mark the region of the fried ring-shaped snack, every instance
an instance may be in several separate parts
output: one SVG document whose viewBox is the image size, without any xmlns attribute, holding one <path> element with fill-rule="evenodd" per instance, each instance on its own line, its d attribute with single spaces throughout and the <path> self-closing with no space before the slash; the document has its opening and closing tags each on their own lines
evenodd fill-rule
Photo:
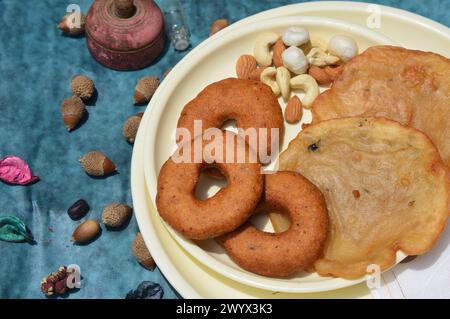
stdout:
<svg viewBox="0 0 450 319">
<path fill-rule="evenodd" d="M 324 256 L 315 263 L 314 267 L 319 274 L 336 276 L 351 279 L 366 275 L 371 264 L 378 265 L 382 271 L 396 263 L 396 251 L 400 250 L 409 255 L 423 254 L 432 248 L 440 236 L 447 222 L 449 210 L 449 195 L 450 185 L 448 169 L 441 159 L 435 146 L 425 134 L 413 128 L 404 126 L 397 122 L 379 118 L 344 118 L 324 121 L 313 125 L 300 132 L 280 156 L 280 169 L 301 173 L 321 190 L 326 200 L 330 219 L 330 232 L 324 250 Z"/>
<path fill-rule="evenodd" d="M 286 277 L 298 271 L 304 270 L 311 266 L 321 255 L 328 231 L 328 216 L 324 197 L 317 187 L 299 174 L 291 172 L 277 172 L 279 173 L 266 175 L 264 196 L 262 206 L 264 211 L 277 211 L 286 213 L 290 217 L 291 225 L 289 229 L 281 233 L 270 233 L 261 231 L 248 223 L 235 231 L 220 237 L 217 240 L 225 249 L 230 257 L 240 266 L 247 270 L 261 275 L 273 277 Z"/>
<path fill-rule="evenodd" d="M 201 120 L 203 130 L 210 128 L 221 128 L 224 123 L 231 120 L 235 120 L 237 128 L 245 130 L 252 128 L 257 129 L 256 133 L 263 133 L 262 129 L 267 129 L 267 137 L 260 135 L 256 136 L 257 144 L 250 143 L 253 148 L 258 148 L 257 153 L 261 160 L 261 154 L 270 156 L 272 152 L 272 141 L 276 143 L 276 139 L 281 139 L 283 132 L 283 120 L 282 111 L 277 99 L 268 86 L 258 81 L 232 78 L 228 78 L 209 85 L 184 107 L 178 121 L 178 128 L 184 128 L 188 129 L 192 136 L 195 136 L 194 127 L 194 121 Z M 277 136 L 273 135 L 271 129 L 278 129 Z M 248 134 L 245 138 L 248 143 L 250 141 Z M 264 139 L 264 141 L 259 140 L 259 138 Z"/>
<path fill-rule="evenodd" d="M 244 223 L 251 215 L 258 203 L 262 194 L 264 183 L 261 167 L 254 152 L 243 139 L 230 132 L 220 131 L 223 143 L 218 145 L 219 139 L 215 138 L 211 141 L 204 141 L 202 136 L 181 145 L 174 155 L 163 165 L 159 174 L 158 180 L 156 202 L 159 214 L 168 224 L 187 238 L 201 240 L 217 237 L 235 229 Z M 227 181 L 227 185 L 212 197 L 205 200 L 196 199 L 195 192 L 201 171 L 211 165 L 219 169 Z M 190 161 L 184 161 L 174 160 L 174 156 L 185 152 L 191 154 Z M 202 145 L 200 161 L 196 162 L 194 153 L 199 151 L 195 145 Z M 229 148 L 229 138 L 232 138 L 233 149 Z M 239 158 L 240 154 L 245 154 L 245 158 Z M 207 152 L 208 148 L 212 152 Z M 230 155 L 230 151 L 235 153 Z"/>
</svg>

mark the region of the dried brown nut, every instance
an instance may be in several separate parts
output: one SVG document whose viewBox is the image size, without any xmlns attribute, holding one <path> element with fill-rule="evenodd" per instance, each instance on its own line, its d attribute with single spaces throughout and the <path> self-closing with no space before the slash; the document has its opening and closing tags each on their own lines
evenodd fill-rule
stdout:
<svg viewBox="0 0 450 319">
<path fill-rule="evenodd" d="M 343 65 L 339 65 L 341 66 L 328 66 L 324 68 L 324 70 L 329 76 L 331 80 L 332 81 L 334 82 L 338 76 L 342 73 L 343 69 Z"/>
<path fill-rule="evenodd" d="M 155 263 L 147 247 L 146 246 L 141 233 L 138 233 L 135 238 L 132 244 L 132 252 L 137 261 L 148 270 L 153 270 L 155 266 Z"/>
<path fill-rule="evenodd" d="M 281 38 L 277 40 L 277 41 L 274 45 L 272 49 L 273 49 L 273 64 L 277 67 L 282 67 L 283 65 L 282 54 L 286 48 L 286 47 L 282 39 L 283 38 Z"/>
<path fill-rule="evenodd" d="M 90 209 L 89 205 L 88 204 L 84 199 L 81 199 L 77 201 L 68 209 L 68 214 L 71 219 L 76 220 L 80 219 L 85 216 Z"/>
<path fill-rule="evenodd" d="M 98 151 L 92 151 L 81 157 L 79 161 L 82 167 L 88 175 L 100 177 L 108 175 L 116 171 L 116 167 L 114 163 L 107 157 L 102 153 Z"/>
<path fill-rule="evenodd" d="M 94 82 L 88 77 L 83 75 L 76 75 L 72 78 L 71 85 L 71 89 L 74 95 L 79 97 L 85 102 L 89 100 L 93 97 L 95 90 Z"/>
<path fill-rule="evenodd" d="M 257 69 L 257 63 L 255 58 L 251 55 L 245 54 L 246 55 L 241 55 L 238 59 L 236 63 L 236 73 L 238 77 L 239 78 L 244 79 L 248 79 L 251 73 L 256 69 Z"/>
<path fill-rule="evenodd" d="M 249 80 L 260 81 L 261 73 L 267 68 L 265 67 L 258 67 L 249 74 L 247 79 Z"/>
<path fill-rule="evenodd" d="M 297 96 L 293 96 L 288 103 L 285 110 L 285 118 L 288 123 L 293 124 L 298 123 L 301 119 L 303 114 L 303 110 L 301 101 L 300 100 Z"/>
<path fill-rule="evenodd" d="M 132 209 L 131 207 L 125 204 L 116 203 L 112 203 L 107 206 L 103 209 L 102 216 L 102 221 L 107 227 L 116 228 L 123 226 L 126 222 L 131 217 Z"/>
<path fill-rule="evenodd" d="M 160 81 L 158 77 L 154 76 L 147 76 L 138 80 L 137 84 L 135 88 L 134 97 L 134 104 L 137 105 L 145 103 L 150 101 L 151 98 L 156 91 L 160 83 Z"/>
<path fill-rule="evenodd" d="M 75 230 L 72 235 L 72 239 L 71 240 L 77 244 L 84 244 L 88 243 L 95 238 L 100 234 L 101 230 L 99 223 L 95 220 L 87 220 L 78 226 Z"/>
<path fill-rule="evenodd" d="M 143 115 L 143 113 L 142 112 L 128 118 L 126 122 L 124 124 L 122 132 L 124 137 L 129 143 L 133 144 L 135 140 L 138 129 Z"/>
<path fill-rule="evenodd" d="M 80 12 L 74 12 L 66 15 L 63 18 L 60 22 L 58 26 L 58 28 L 64 32 L 65 33 L 73 36 L 77 36 L 83 34 L 85 31 L 86 17 Z"/>
<path fill-rule="evenodd" d="M 76 128 L 76 127 L 80 122 L 83 118 L 85 114 L 85 106 L 82 100 L 76 96 L 72 97 L 64 100 L 61 105 L 61 113 L 66 127 L 69 132 Z"/>
<path fill-rule="evenodd" d="M 210 30 L 209 35 L 211 36 L 221 30 L 227 27 L 228 25 L 228 20 L 226 19 L 218 19 L 213 22 L 210 28 Z"/>
<path fill-rule="evenodd" d="M 167 69 L 163 74 L 163 79 L 165 79 L 172 70 L 174 68 L 171 67 Z"/>
<path fill-rule="evenodd" d="M 329 85 L 332 81 L 330 75 L 323 69 L 319 67 L 311 64 L 308 70 L 308 74 L 314 78 L 319 85 Z"/>
</svg>

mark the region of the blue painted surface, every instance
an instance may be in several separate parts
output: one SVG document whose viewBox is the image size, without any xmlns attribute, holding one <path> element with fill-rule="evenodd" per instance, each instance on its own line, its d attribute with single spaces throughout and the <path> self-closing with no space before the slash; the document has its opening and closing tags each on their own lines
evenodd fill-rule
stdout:
<svg viewBox="0 0 450 319">
<path fill-rule="evenodd" d="M 176 294 L 158 270 L 150 272 L 137 265 L 131 253 L 130 245 L 138 228 L 134 218 L 122 232 L 104 231 L 99 239 L 87 246 L 74 246 L 70 241 L 71 233 L 78 223 L 68 218 L 66 210 L 77 199 L 84 198 L 92 205 L 88 218 L 100 219 L 102 208 L 113 200 L 132 204 L 129 184 L 130 164 L 132 147 L 125 142 L 121 134 L 122 126 L 127 117 L 146 108 L 132 105 L 132 94 L 137 78 L 149 74 L 160 75 L 187 53 L 176 53 L 171 47 L 156 64 L 136 72 L 117 72 L 104 68 L 92 60 L 87 50 L 84 38 L 63 37 L 56 26 L 70 2 L 79 3 L 85 13 L 93 0 L 0 0 L 0 158 L 8 154 L 18 155 L 27 160 L 36 175 L 41 176 L 41 181 L 29 187 L 11 186 L 0 182 L 0 215 L 12 214 L 21 217 L 28 225 L 36 238 L 37 245 L 0 243 L 0 298 L 44 298 L 39 289 L 40 278 L 62 265 L 75 263 L 80 265 L 83 275 L 82 288 L 68 298 L 122 298 L 142 281 L 149 280 L 160 283 L 165 291 L 165 298 L 176 298 Z M 261 11 L 300 1 L 274 0 L 270 1 L 252 0 L 183 0 L 183 4 L 192 35 L 194 47 L 207 37 L 210 23 L 217 18 L 225 17 L 233 22 Z M 73 74 L 86 74 L 94 80 L 99 93 L 95 106 L 88 106 L 89 118 L 79 129 L 69 134 L 63 126 L 59 110 L 60 101 L 71 95 L 69 85 Z M 404 9 L 423 15 L 446 25 L 450 24 L 450 5 L 448 0 L 418 1 L 390 1 L 374 1 L 374 2 Z M 90 150 L 100 150 L 109 156 L 118 166 L 119 174 L 103 179 L 93 179 L 85 175 L 78 164 L 79 157 Z"/>
</svg>

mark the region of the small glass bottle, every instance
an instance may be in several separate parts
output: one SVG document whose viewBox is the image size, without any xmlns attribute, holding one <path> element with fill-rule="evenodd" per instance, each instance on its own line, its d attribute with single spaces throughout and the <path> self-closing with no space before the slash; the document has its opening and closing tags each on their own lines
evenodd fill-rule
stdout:
<svg viewBox="0 0 450 319">
<path fill-rule="evenodd" d="M 174 46 L 177 51 L 183 51 L 187 49 L 190 45 L 190 37 L 189 30 L 184 17 L 182 6 L 178 0 L 161 0 L 161 8 L 164 14 L 165 24 L 166 31 Z"/>
</svg>

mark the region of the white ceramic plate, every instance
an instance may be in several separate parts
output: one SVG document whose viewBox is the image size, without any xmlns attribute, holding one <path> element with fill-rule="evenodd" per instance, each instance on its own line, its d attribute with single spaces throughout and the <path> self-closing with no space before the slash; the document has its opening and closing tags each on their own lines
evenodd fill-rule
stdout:
<svg viewBox="0 0 450 319">
<path fill-rule="evenodd" d="M 239 29 L 239 32 L 225 33 L 221 36 L 214 39 L 202 47 L 195 49 L 179 63 L 154 96 L 152 101 L 157 101 L 150 104 L 152 124 L 148 126 L 144 139 L 144 168 L 148 189 L 152 199 L 156 197 L 157 177 L 161 166 L 170 156 L 176 148 L 175 138 L 175 130 L 179 116 L 184 105 L 197 95 L 204 87 L 213 82 L 229 77 L 235 77 L 235 63 L 239 56 L 245 53 L 252 53 L 255 39 L 259 34 L 268 31 L 276 32 L 281 35 L 289 26 L 300 26 L 307 27 L 312 39 L 322 39 L 326 43 L 333 35 L 340 34 L 348 35 L 355 39 L 361 51 L 370 46 L 381 44 L 396 44 L 395 42 L 375 32 L 350 23 L 321 17 L 284 17 L 253 23 Z M 220 246 L 213 240 L 205 241 L 199 244 L 185 238 L 166 225 L 178 243 L 201 263 L 229 278 L 244 284 L 273 291 L 294 292 L 313 292 L 337 289 L 358 283 L 364 280 L 364 276 L 358 280 L 347 280 L 329 277 L 322 277 L 314 273 L 299 273 L 287 279 L 263 277 L 244 270 L 234 263 Z M 300 130 L 301 124 L 291 125 L 286 124 L 282 147 L 283 151 Z M 307 123 L 311 122 L 311 115 L 309 111 L 305 111 L 303 121 Z M 209 190 L 211 194 L 218 189 L 218 184 Z M 266 217 L 261 224 L 270 227 Z M 283 109 L 285 104 L 280 97 L 280 103 Z"/>
<path fill-rule="evenodd" d="M 370 297 L 369 291 L 363 283 L 349 288 L 317 294 L 290 294 L 278 293 L 274 294 L 242 285 L 221 276 L 196 261 L 173 240 L 162 224 L 147 194 L 143 176 L 143 136 L 147 126 L 153 123 L 152 114 L 146 112 L 141 125 L 135 145 L 132 166 L 132 190 L 135 212 L 141 231 L 147 244 L 161 271 L 179 293 L 186 298 L 272 298 L 310 298 L 347 298 Z M 381 6 L 382 22 L 381 27 L 378 31 L 388 35 L 404 46 L 417 49 L 434 51 L 446 55 L 450 55 L 450 35 L 448 28 L 430 20 L 408 12 L 387 7 Z M 232 32 L 246 24 L 268 18 L 298 15 L 321 15 L 329 17 L 338 18 L 364 25 L 368 15 L 366 12 L 367 4 L 342 2 L 322 2 L 318 3 L 307 3 L 283 7 L 261 13 L 255 16 L 247 18 L 229 27 L 215 36 L 221 36 L 225 32 Z M 207 40 L 198 47 L 203 47 L 215 37 Z M 416 35 L 411 38 L 410 34 Z"/>
</svg>

